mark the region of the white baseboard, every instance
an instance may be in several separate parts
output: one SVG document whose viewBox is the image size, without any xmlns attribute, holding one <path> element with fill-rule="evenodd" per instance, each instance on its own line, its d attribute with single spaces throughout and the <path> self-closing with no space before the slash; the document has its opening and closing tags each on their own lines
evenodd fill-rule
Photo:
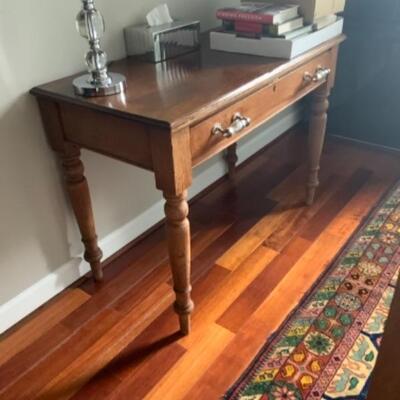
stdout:
<svg viewBox="0 0 400 400">
<path fill-rule="evenodd" d="M 389 152 L 397 155 L 400 153 L 400 149 L 395 147 L 392 147 L 384 145 L 377 143 L 365 141 L 358 139 L 353 138 L 342 135 L 336 134 L 330 134 L 329 136 L 346 142 L 358 145 L 362 145 L 371 149 L 372 149 Z"/>
<path fill-rule="evenodd" d="M 71 260 L 24 291 L 6 303 L 0 306 L 0 333 L 5 331 L 65 289 L 89 271 L 89 266 L 80 256 Z M 299 122 L 303 115 L 303 108 L 300 104 L 296 104 L 275 118 L 241 143 L 238 149 L 239 163 L 244 161 L 267 144 L 271 142 Z M 100 240 L 100 245 L 106 259 L 110 256 L 154 225 L 163 219 L 163 201 L 160 200 L 127 224 Z M 192 197 L 226 174 L 226 167 L 221 155 L 196 169 L 193 183 L 188 196 Z"/>
</svg>

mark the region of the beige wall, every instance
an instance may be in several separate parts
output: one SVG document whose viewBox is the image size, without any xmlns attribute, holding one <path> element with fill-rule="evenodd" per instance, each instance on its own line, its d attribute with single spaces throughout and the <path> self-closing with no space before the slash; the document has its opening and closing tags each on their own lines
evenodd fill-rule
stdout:
<svg viewBox="0 0 400 400">
<path fill-rule="evenodd" d="M 30 285 L 67 261 L 70 257 L 69 241 L 75 236 L 70 234 L 70 211 L 65 201 L 56 162 L 45 141 L 35 101 L 26 93 L 32 86 L 82 70 L 82 60 L 86 45 L 75 31 L 74 20 L 80 5 L 79 0 L 36 0 L 8 1 L 0 0 L 0 85 L 1 89 L 0 106 L 1 213 L 0 230 L 0 274 L 2 281 L 0 292 L 0 304 L 8 300 Z M 129 220 L 159 198 L 159 194 L 153 189 L 153 180 L 149 174 L 114 161 L 85 152 L 84 158 L 93 191 L 94 203 L 98 224 L 99 235 L 104 236 Z M 129 24 L 141 22 L 145 13 L 159 1 L 151 0 L 98 0 L 97 4 L 104 14 L 107 25 L 107 34 L 103 42 L 111 59 L 122 58 L 125 53 L 121 28 Z M 212 24 L 212 0 L 175 0 L 169 2 L 173 15 L 189 18 L 201 18 L 204 28 Z"/>
<path fill-rule="evenodd" d="M 12 1 L 0 0 L 0 186 L 1 190 L 0 201 L 0 305 L 7 302 L 40 280 L 72 260 L 82 251 L 78 232 L 65 197 L 57 163 L 45 140 L 35 100 L 26 93 L 34 86 L 82 70 L 82 62 L 86 44 L 75 31 L 74 20 L 80 5 L 79 0 L 26 0 Z M 83 157 L 91 187 L 99 237 L 104 238 L 134 220 L 136 224 L 132 231 L 138 234 L 161 216 L 160 206 L 152 213 L 152 206 L 159 204 L 161 197 L 154 187 L 153 177 L 149 173 L 85 151 Z M 97 0 L 97 6 L 104 14 L 107 26 L 107 34 L 102 43 L 112 60 L 125 56 L 122 28 L 129 24 L 142 22 L 145 13 L 154 5 L 161 2 L 154 0 Z M 201 19 L 203 30 L 215 24 L 213 16 L 216 8 L 226 0 L 171 0 L 167 1 L 175 17 Z M 64 282 L 56 282 L 59 278 L 55 275 L 55 285 L 70 284 L 71 276 Z M 205 166 L 197 174 L 210 174 Z M 197 190 L 201 189 L 201 184 L 197 184 Z M 144 215 L 142 219 L 136 217 Z"/>
</svg>

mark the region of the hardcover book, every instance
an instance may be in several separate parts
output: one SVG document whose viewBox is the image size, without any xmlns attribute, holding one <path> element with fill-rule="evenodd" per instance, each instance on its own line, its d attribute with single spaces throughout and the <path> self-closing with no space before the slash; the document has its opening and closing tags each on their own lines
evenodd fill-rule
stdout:
<svg viewBox="0 0 400 400">
<path fill-rule="evenodd" d="M 300 13 L 304 18 L 307 23 L 313 23 L 316 19 L 332 14 L 343 12 L 346 4 L 346 0 L 290 0 L 291 2 L 300 6 Z M 288 0 L 273 0 L 279 4 L 283 4 Z M 271 0 L 257 0 L 261 2 Z"/>
<path fill-rule="evenodd" d="M 313 24 L 313 28 L 314 30 L 318 30 L 322 29 L 327 26 L 335 22 L 336 22 L 337 18 L 338 18 L 336 14 L 331 14 L 333 15 L 330 15 L 316 19 Z"/>
<path fill-rule="evenodd" d="M 235 21 L 234 24 L 234 31 L 239 33 L 242 32 L 258 34 L 262 34 L 264 31 L 264 24 L 257 23 L 244 21 Z"/>
<path fill-rule="evenodd" d="M 309 25 L 305 26 L 287 33 L 278 36 L 281 38 L 289 40 L 292 39 L 302 36 L 303 36 L 313 31 L 313 27 L 312 25 Z"/>
<path fill-rule="evenodd" d="M 247 2 L 238 7 L 223 8 L 218 10 L 216 15 L 218 19 L 229 21 L 243 21 L 264 24 L 279 24 L 285 22 L 298 16 L 299 5 L 291 4 L 284 4 L 280 5 L 261 3 L 249 3 Z"/>
<path fill-rule="evenodd" d="M 274 36 L 279 36 L 292 31 L 299 28 L 303 27 L 303 19 L 304 18 L 300 17 L 288 21 L 281 24 L 271 25 L 267 28 L 269 28 L 269 33 Z"/>
</svg>

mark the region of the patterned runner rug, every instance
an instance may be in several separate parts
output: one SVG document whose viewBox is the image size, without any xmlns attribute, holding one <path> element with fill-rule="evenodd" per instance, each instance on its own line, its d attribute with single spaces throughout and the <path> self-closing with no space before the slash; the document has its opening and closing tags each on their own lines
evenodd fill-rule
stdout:
<svg viewBox="0 0 400 400">
<path fill-rule="evenodd" d="M 354 237 L 345 250 L 272 338 L 268 341 L 249 368 L 224 398 L 228 400 L 299 400 L 366 399 L 371 375 L 377 359 L 385 324 L 390 308 L 399 274 L 400 260 L 400 185 L 397 185 Z"/>
</svg>

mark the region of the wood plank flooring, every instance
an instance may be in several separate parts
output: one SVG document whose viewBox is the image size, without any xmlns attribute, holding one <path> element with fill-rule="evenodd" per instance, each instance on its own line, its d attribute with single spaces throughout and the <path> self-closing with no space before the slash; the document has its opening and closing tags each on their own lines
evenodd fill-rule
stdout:
<svg viewBox="0 0 400 400">
<path fill-rule="evenodd" d="M 2 336 L 0 343 L 0 400 L 66 399 L 157 400 L 218 400 L 249 364 L 269 335 L 275 331 L 349 239 L 379 200 L 400 176 L 399 156 L 331 139 L 324 152 L 321 175 L 321 185 L 316 203 L 308 209 L 303 203 L 305 171 L 303 130 L 298 128 L 252 158 L 239 168 L 234 183 L 224 179 L 194 201 L 191 208 L 193 259 L 193 297 L 196 305 L 191 336 L 183 337 L 179 334 L 177 320 L 171 308 L 174 299 L 162 226 L 107 264 L 104 283 L 96 284 L 88 277 L 54 299 Z"/>
</svg>

